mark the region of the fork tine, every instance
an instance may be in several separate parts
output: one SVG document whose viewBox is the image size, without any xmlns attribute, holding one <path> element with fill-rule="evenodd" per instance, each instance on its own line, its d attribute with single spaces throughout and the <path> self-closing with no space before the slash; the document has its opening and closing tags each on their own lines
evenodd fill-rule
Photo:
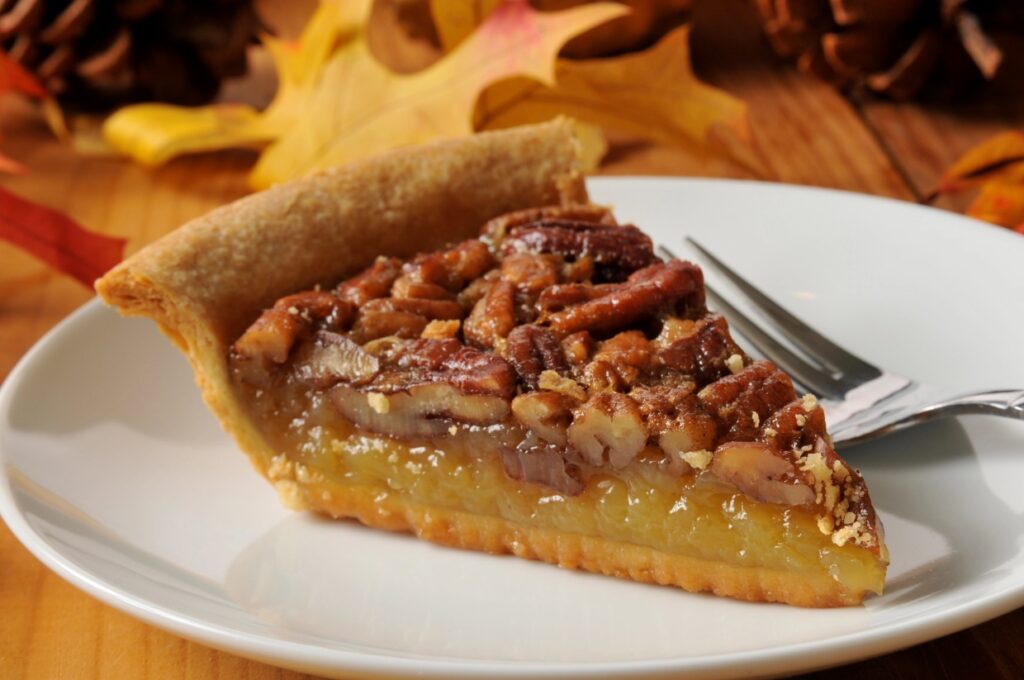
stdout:
<svg viewBox="0 0 1024 680">
<path fill-rule="evenodd" d="M 812 365 L 773 338 L 725 299 L 709 284 L 705 283 L 706 291 L 716 307 L 725 315 L 730 324 L 739 329 L 747 340 L 758 350 L 792 376 L 801 384 L 816 393 L 819 397 L 842 398 L 846 392 L 842 386 L 830 375 L 818 367 Z M 670 259 L 678 259 L 669 249 L 663 246 L 658 246 L 659 253 Z"/>
<path fill-rule="evenodd" d="M 759 290 L 726 265 L 693 238 L 687 237 L 687 241 L 694 247 L 715 267 L 734 283 L 779 329 L 789 339 L 810 356 L 834 372 L 834 377 L 844 383 L 848 389 L 880 376 L 882 371 L 827 339 Z"/>
<path fill-rule="evenodd" d="M 822 398 L 843 399 L 846 389 L 826 372 L 812 365 L 773 338 L 726 300 L 710 286 L 705 284 L 706 291 L 716 306 L 726 317 L 730 324 L 738 328 L 747 340 L 766 357 L 782 368 L 798 382 Z"/>
</svg>

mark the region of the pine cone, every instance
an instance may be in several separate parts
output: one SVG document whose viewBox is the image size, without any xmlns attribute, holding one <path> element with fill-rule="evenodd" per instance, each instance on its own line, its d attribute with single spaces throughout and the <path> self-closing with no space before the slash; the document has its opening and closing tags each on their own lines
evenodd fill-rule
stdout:
<svg viewBox="0 0 1024 680">
<path fill-rule="evenodd" d="M 102 109 L 132 101 L 162 101 L 191 105 L 206 103 L 216 95 L 223 78 L 242 75 L 247 71 L 246 48 L 263 28 L 249 0 L 0 0 L 0 47 L 37 76 L 46 88 L 65 103 L 79 108 Z"/>
<path fill-rule="evenodd" d="M 845 88 L 862 88 L 898 99 L 915 97 L 930 81 L 961 82 L 967 78 L 992 80 L 1005 62 L 1001 36 L 1019 35 L 1024 28 L 1024 3 L 1012 0 L 756 0 L 764 29 L 775 51 L 782 57 L 795 59 L 802 70 L 814 73 Z"/>
</svg>

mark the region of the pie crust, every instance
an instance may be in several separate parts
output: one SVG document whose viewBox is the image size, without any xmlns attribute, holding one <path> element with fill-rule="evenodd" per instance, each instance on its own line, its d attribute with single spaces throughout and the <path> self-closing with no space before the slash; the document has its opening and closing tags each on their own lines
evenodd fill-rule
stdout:
<svg viewBox="0 0 1024 680">
<path fill-rule="evenodd" d="M 404 439 L 376 434 L 339 415 L 315 443 L 277 435 L 268 425 L 277 411 L 259 406 L 264 393 L 239 380 L 237 353 L 247 328 L 281 297 L 345 280 L 383 255 L 403 258 L 477 236 L 482 225 L 505 213 L 561 204 L 567 211 L 591 211 L 579 171 L 579 150 L 568 123 L 563 120 L 402 150 L 282 185 L 211 212 L 135 254 L 96 283 L 98 294 L 124 314 L 151 317 L 188 357 L 207 403 L 287 504 L 392 530 L 405 530 L 446 545 L 537 559 L 568 567 L 755 601 L 772 601 L 807 606 L 836 606 L 860 603 L 868 592 L 881 592 L 888 554 L 862 479 L 832 452 L 822 421 L 812 446 L 795 439 L 789 460 L 809 498 L 793 499 L 794 487 L 775 484 L 767 494 L 751 493 L 746 460 L 766 447 L 737 434 L 728 455 L 681 448 L 673 475 L 665 475 L 666 465 L 614 460 L 615 447 L 607 447 L 609 472 L 544 483 L 521 473 L 514 478 L 498 449 L 516 444 L 500 429 L 452 424 L 447 432 L 438 432 L 433 421 Z M 571 394 L 575 383 L 550 370 L 533 372 L 520 393 Z M 716 374 L 760 371 L 771 377 L 778 370 L 733 353 Z M 471 329 L 465 320 L 460 332 L 473 333 L 476 344 L 505 343 L 486 316 Z M 387 421 L 388 395 L 357 391 L 358 402 Z M 809 401 L 788 406 L 802 426 L 821 409 Z M 423 329 L 424 338 L 451 332 L 443 320 Z M 616 256 L 636 271 L 646 263 L 630 263 L 627 243 Z M 696 321 L 699 329 L 725 322 L 710 314 Z M 569 313 L 558 320 L 568 334 L 576 322 Z M 687 265 L 675 263 L 651 268 L 681 273 Z M 721 467 L 714 475 L 699 472 L 710 465 Z M 694 531 L 678 523 L 691 517 Z M 586 440 L 573 440 L 586 455 Z M 603 456 L 600 441 L 590 456 Z M 661 505 L 675 498 L 671 512 Z"/>
</svg>

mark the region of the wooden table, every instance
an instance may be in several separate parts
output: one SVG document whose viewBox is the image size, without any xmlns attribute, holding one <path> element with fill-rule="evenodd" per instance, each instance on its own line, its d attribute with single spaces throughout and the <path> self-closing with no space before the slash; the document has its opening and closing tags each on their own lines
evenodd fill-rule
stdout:
<svg viewBox="0 0 1024 680">
<path fill-rule="evenodd" d="M 961 104 L 927 106 L 846 99 L 820 83 L 771 60 L 739 0 L 729 0 L 697 15 L 694 39 L 695 60 L 703 77 L 748 101 L 754 132 L 764 163 L 764 179 L 837 188 L 915 201 L 927 193 L 946 166 L 975 142 L 1009 127 L 1024 128 L 1024 98 L 988 97 Z M 309 678 L 223 653 L 150 627 L 88 597 L 45 569 L 0 523 L 0 677 L 37 679 L 80 678 Z M 67 213 L 94 230 L 127 237 L 133 251 L 188 219 L 245 193 L 245 174 L 254 157 L 246 152 L 217 153 L 175 161 L 152 172 L 118 159 L 81 157 L 55 141 L 26 105 L 4 109 L 2 149 L 31 168 L 26 176 L 0 178 L 6 188 Z M 963 677 L 1024 678 L 1024 608 L 997 619 L 927 644 L 829 672 L 832 678 Z M 0 377 L 5 376 L 26 350 L 59 320 L 93 294 L 74 281 L 53 272 L 0 241 Z M 751 177 L 750 172 L 723 158 L 701 159 L 680 150 L 616 136 L 601 173 Z M 950 200 L 943 207 L 963 207 Z"/>
</svg>

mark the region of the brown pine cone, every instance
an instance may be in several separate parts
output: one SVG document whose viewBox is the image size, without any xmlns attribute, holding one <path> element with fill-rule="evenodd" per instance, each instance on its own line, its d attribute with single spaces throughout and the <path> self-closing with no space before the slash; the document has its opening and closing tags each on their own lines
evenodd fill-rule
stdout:
<svg viewBox="0 0 1024 680">
<path fill-rule="evenodd" d="M 247 71 L 246 50 L 262 27 L 250 0 L 0 0 L 0 47 L 36 75 L 47 89 L 67 104 L 88 109 L 103 109 L 130 101 L 153 100 L 184 104 L 202 104 L 214 98 L 224 78 L 242 75 Z"/>
<path fill-rule="evenodd" d="M 1024 4 L 1014 0 L 756 0 L 765 32 L 776 52 L 782 57 L 795 59 L 802 70 L 814 73 L 844 88 L 862 88 L 898 99 L 914 98 L 929 83 L 955 84 L 970 79 L 992 80 L 1004 64 L 1006 39 L 1024 32 Z"/>
</svg>

